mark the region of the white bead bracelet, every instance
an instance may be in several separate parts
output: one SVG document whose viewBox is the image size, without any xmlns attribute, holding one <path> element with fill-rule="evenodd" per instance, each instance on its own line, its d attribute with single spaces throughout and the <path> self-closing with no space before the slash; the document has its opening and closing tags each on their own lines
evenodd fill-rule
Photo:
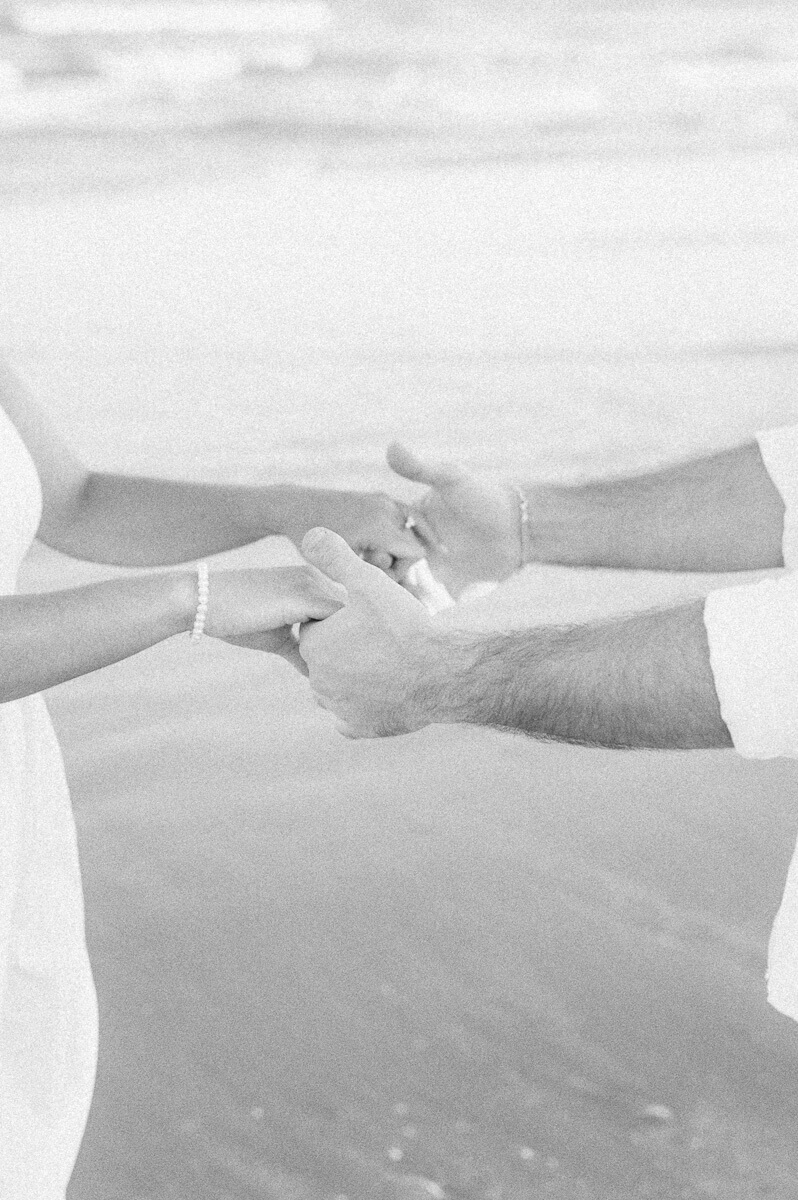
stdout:
<svg viewBox="0 0 798 1200">
<path fill-rule="evenodd" d="M 202 561 L 197 564 L 197 585 L 198 599 L 194 622 L 190 637 L 192 643 L 198 642 L 203 636 L 209 601 L 209 570 L 207 562 Z"/>
<path fill-rule="evenodd" d="M 519 506 L 520 561 L 519 570 L 531 562 L 531 529 L 528 497 L 520 487 L 513 485 L 513 490 L 518 498 Z"/>
</svg>

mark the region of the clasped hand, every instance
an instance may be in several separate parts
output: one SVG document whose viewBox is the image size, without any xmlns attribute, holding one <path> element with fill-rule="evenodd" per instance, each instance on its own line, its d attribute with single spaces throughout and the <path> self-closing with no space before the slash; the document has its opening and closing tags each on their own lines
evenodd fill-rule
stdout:
<svg viewBox="0 0 798 1200">
<path fill-rule="evenodd" d="M 212 572 L 210 593 L 211 599 L 205 629 L 206 634 L 239 646 L 279 655 L 286 658 L 305 675 L 306 669 L 298 653 L 297 642 L 291 631 L 295 625 L 328 617 L 343 607 L 347 599 L 346 589 L 309 564 L 267 569 L 248 569 Z"/>
<path fill-rule="evenodd" d="M 371 737 L 407 733 L 433 722 L 461 719 L 458 679 L 473 666 L 475 650 L 467 639 L 433 623 L 425 609 L 412 595 L 359 559 L 339 536 L 327 529 L 312 529 L 302 542 L 302 551 L 308 561 L 348 591 L 347 605 L 327 619 L 302 626 L 298 648 L 318 703 L 336 715 L 340 732 L 350 737 Z M 521 565 L 518 499 L 510 486 L 483 483 L 458 466 L 426 464 L 397 442 L 388 449 L 387 462 L 403 478 L 426 485 L 428 490 L 408 513 L 434 575 L 456 596 L 476 581 L 505 579 Z"/>
<path fill-rule="evenodd" d="M 211 590 L 212 601 L 205 632 L 242 647 L 283 655 L 306 675 L 307 669 L 299 655 L 292 627 L 314 620 L 320 620 L 334 613 L 346 601 L 346 590 L 309 565 L 285 568 L 214 572 Z M 298 490 L 292 519 L 285 531 L 298 543 L 308 528 L 322 523 L 340 535 L 359 558 L 384 572 L 390 578 L 402 582 L 412 564 L 424 557 L 424 547 L 407 525 L 408 506 L 381 492 L 355 492 L 320 489 Z"/>
<path fill-rule="evenodd" d="M 456 639 L 435 626 L 423 605 L 406 589 L 397 585 L 411 563 L 426 555 L 433 573 L 455 597 L 475 581 L 504 579 L 520 566 L 519 505 L 511 487 L 483 483 L 458 466 L 426 464 L 396 442 L 388 449 L 387 462 L 402 477 L 428 487 L 421 499 L 409 508 L 398 505 L 384 518 L 393 525 L 401 514 L 401 535 L 393 527 L 391 549 L 364 545 L 362 540 L 323 527 L 310 530 L 301 544 L 308 565 L 269 572 L 269 588 L 263 589 L 263 572 L 252 572 L 252 624 L 217 635 L 237 644 L 283 655 L 308 677 L 319 704 L 337 715 L 339 731 L 350 737 L 384 736 L 417 730 L 434 720 L 447 720 L 447 693 L 463 653 Z M 301 627 L 298 645 L 291 628 L 298 623 Z M 409 543 L 408 523 L 417 541 Z"/>
</svg>

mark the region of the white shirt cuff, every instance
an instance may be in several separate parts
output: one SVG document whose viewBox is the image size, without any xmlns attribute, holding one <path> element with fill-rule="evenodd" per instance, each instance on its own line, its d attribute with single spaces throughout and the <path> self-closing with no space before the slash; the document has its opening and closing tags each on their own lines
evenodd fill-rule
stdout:
<svg viewBox="0 0 798 1200">
<path fill-rule="evenodd" d="M 793 856 L 786 882 L 783 897 L 769 938 L 767 974 L 767 1001 L 782 1014 L 798 1021 L 798 850 Z"/>
<path fill-rule="evenodd" d="M 798 568 L 798 425 L 791 425 L 759 433 L 756 438 L 766 468 L 785 504 L 785 518 L 782 544 L 784 565 L 791 569 Z"/>
<path fill-rule="evenodd" d="M 798 424 L 760 433 L 757 439 L 766 469 L 785 503 L 785 519 L 782 546 L 784 563 L 790 574 L 708 594 L 704 616 L 709 642 L 711 664 L 722 713 L 737 752 L 748 758 L 798 757 L 798 571 L 798 434 Z M 768 950 L 767 986 L 769 1003 L 782 1013 L 798 1021 L 798 852 L 794 853 L 783 897 L 771 934 Z"/>
<path fill-rule="evenodd" d="M 798 757 L 798 573 L 761 580 L 755 583 L 711 592 L 705 601 L 704 620 L 708 636 L 711 666 L 722 715 L 738 753 L 747 758 Z"/>
<path fill-rule="evenodd" d="M 705 601 L 704 617 L 709 643 L 711 664 L 722 715 L 738 753 L 747 758 L 798 757 L 798 571 L 746 585 L 710 592 Z M 768 951 L 767 991 L 769 1003 L 782 1013 L 798 1021 L 798 853 L 794 854 L 782 902 L 772 930 Z"/>
</svg>

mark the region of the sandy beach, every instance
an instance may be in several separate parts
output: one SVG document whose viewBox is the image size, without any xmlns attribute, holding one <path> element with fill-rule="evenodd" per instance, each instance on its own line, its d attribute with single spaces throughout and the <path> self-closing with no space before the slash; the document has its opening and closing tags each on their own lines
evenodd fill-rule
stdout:
<svg viewBox="0 0 798 1200">
<path fill-rule="evenodd" d="M 182 639 L 50 692 L 49 703 L 64 749 L 78 822 L 90 945 L 101 1005 L 101 1056 L 96 1098 L 69 1200 L 423 1200 L 789 1199 L 798 1189 L 798 1030 L 764 1002 L 765 945 L 796 835 L 795 771 L 789 762 L 746 763 L 730 753 L 612 754 L 447 726 L 376 744 L 341 740 L 286 663 L 209 643 L 191 651 Z M 12 203 L 2 209 L 0 336 L 76 447 L 94 467 L 244 481 L 296 479 L 414 493 L 381 465 L 390 438 L 518 478 L 569 478 L 634 469 L 735 441 L 796 416 L 798 159 L 775 153 L 493 165 L 325 163 L 297 148 L 230 175 Z M 533 568 L 494 595 L 446 618 L 475 625 L 580 619 L 702 592 L 720 580 Z M 36 548 L 26 567 L 26 588 L 57 588 L 109 573 Z M 279 562 L 295 551 L 272 539 L 221 562 Z"/>
</svg>

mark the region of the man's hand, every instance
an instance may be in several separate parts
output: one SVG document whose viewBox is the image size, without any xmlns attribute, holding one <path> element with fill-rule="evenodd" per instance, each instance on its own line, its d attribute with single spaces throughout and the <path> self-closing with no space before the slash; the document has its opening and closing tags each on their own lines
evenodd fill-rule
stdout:
<svg viewBox="0 0 798 1200">
<path fill-rule="evenodd" d="M 521 563 L 520 521 L 518 500 L 511 487 L 484 483 L 456 465 L 447 464 L 435 466 L 424 463 L 400 444 L 394 442 L 387 450 L 387 462 L 395 472 L 403 477 L 428 486 L 429 490 L 411 510 L 416 533 L 423 544 L 432 572 L 456 598 L 470 584 L 481 581 L 506 579 Z"/>
<path fill-rule="evenodd" d="M 423 605 L 376 568 L 360 560 L 338 534 L 325 529 L 313 529 L 303 539 L 302 552 L 309 562 L 348 590 L 348 603 L 330 618 L 304 625 L 300 634 L 300 654 L 307 665 L 310 682 L 319 703 L 339 717 L 339 729 L 344 735 L 355 738 L 387 736 L 418 730 L 434 719 L 427 698 L 434 693 L 436 673 L 443 663 L 441 642 Z"/>
</svg>

